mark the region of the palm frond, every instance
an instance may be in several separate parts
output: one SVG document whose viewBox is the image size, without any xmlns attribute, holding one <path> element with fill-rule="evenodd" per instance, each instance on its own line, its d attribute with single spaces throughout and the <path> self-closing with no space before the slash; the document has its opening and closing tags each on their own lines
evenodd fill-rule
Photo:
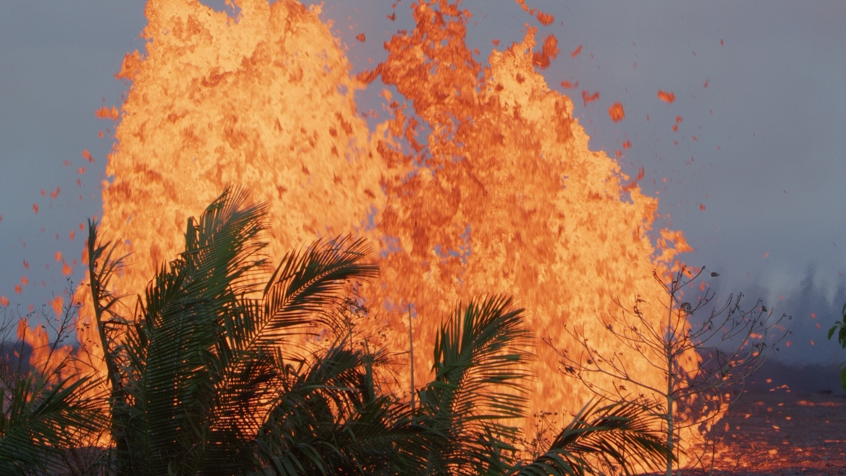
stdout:
<svg viewBox="0 0 846 476">
<path fill-rule="evenodd" d="M 11 474 L 33 472 L 56 473 L 64 467 L 63 461 L 67 450 L 78 446 L 85 441 L 85 436 L 99 431 L 105 424 L 95 400 L 84 396 L 98 385 L 97 381 L 84 378 L 71 382 L 63 381 L 53 384 L 42 378 L 37 378 L 31 374 L 17 378 L 11 388 L 0 388 L 0 401 L 5 406 L 0 414 L 0 474 Z"/>
<path fill-rule="evenodd" d="M 284 388 L 256 439 L 257 466 L 276 474 L 345 474 L 372 475 L 422 472 L 429 443 L 428 430 L 412 422 L 410 408 L 385 395 L 374 395 L 367 390 L 372 384 L 372 373 L 367 371 L 368 365 L 381 365 L 386 361 L 384 352 L 368 353 L 343 347 L 340 341 L 324 352 L 312 356 L 308 361 L 280 363 L 285 370 Z"/>
<path fill-rule="evenodd" d="M 501 451 L 513 449 L 506 443 L 516 436 L 517 428 L 507 424 L 508 420 L 522 418 L 528 397 L 523 383 L 529 376 L 525 364 L 530 357 L 531 334 L 522 326 L 522 309 L 511 310 L 511 298 L 494 296 L 471 301 L 463 311 L 460 306 L 450 320 L 442 326 L 435 343 L 434 360 L 435 379 L 420 392 L 422 419 L 428 426 L 448 435 L 428 459 L 433 471 L 443 472 L 449 470 L 464 474 L 477 474 L 500 464 Z"/>
<path fill-rule="evenodd" d="M 378 274 L 378 266 L 360 262 L 371 250 L 363 239 L 353 240 L 347 236 L 326 242 L 319 239 L 302 253 L 290 252 L 284 257 L 269 280 L 260 300 L 248 298 L 242 299 L 222 317 L 226 340 L 220 341 L 220 354 L 226 356 L 226 372 L 242 372 L 244 363 L 253 358 L 259 351 L 270 354 L 281 345 L 285 345 L 291 359 L 295 356 L 292 352 L 296 343 L 291 341 L 291 336 L 313 333 L 318 326 L 338 327 L 337 316 L 328 311 L 339 304 L 347 281 L 353 279 L 367 279 Z"/>
<path fill-rule="evenodd" d="M 353 278 L 369 278 L 379 271 L 375 265 L 360 263 L 370 249 L 363 240 L 351 240 L 348 236 L 327 242 L 317 241 L 302 253 L 292 252 L 286 255 L 268 282 L 261 299 L 242 298 L 223 315 L 224 338 L 219 340 L 217 350 L 222 377 L 216 389 L 218 395 L 215 426 L 210 427 L 208 461 L 214 468 L 217 461 L 221 465 L 245 456 L 247 449 L 225 443 L 240 435 L 248 440 L 257 434 L 276 400 L 274 392 L 284 391 L 282 384 L 284 362 L 307 361 L 289 340 L 291 336 L 307 333 L 310 327 L 322 324 L 329 326 L 337 325 L 333 314 L 328 311 L 339 303 L 346 281 Z M 281 350 L 285 349 L 285 356 L 275 364 L 269 358 Z M 329 355 L 326 362 L 337 362 L 337 357 Z M 244 415 L 243 408 L 248 408 L 251 416 Z"/>
<path fill-rule="evenodd" d="M 323 356 L 314 356 L 311 363 L 286 363 L 281 353 L 277 353 L 278 366 L 285 374 L 282 380 L 283 390 L 279 394 L 267 419 L 257 435 L 258 462 L 261 466 L 274 467 L 280 474 L 289 474 L 289 468 L 295 468 L 294 474 L 333 474 L 332 470 L 344 456 L 335 441 L 343 422 L 343 415 L 348 415 L 358 399 L 356 391 L 357 378 L 362 361 L 362 353 L 334 346 Z"/>
<path fill-rule="evenodd" d="M 291 327 L 312 324 L 332 325 L 332 315 L 325 311 L 335 306 L 346 282 L 351 279 L 368 279 L 378 275 L 378 266 L 360 261 L 373 250 L 363 238 L 353 240 L 349 235 L 328 241 L 318 240 L 303 253 L 289 252 L 282 260 L 265 288 L 263 305 L 266 322 L 257 336 L 257 344 L 277 344 L 286 338 Z"/>
<path fill-rule="evenodd" d="M 116 452 L 119 459 L 129 456 L 129 441 L 125 432 L 128 425 L 128 395 L 124 387 L 126 382 L 122 370 L 127 367 L 123 353 L 118 350 L 118 343 L 127 336 L 128 321 L 115 310 L 123 296 L 114 296 L 110 289 L 110 281 L 123 265 L 127 255 L 115 257 L 117 245 L 110 242 L 102 243 L 98 237 L 98 224 L 96 220 L 88 220 L 89 233 L 87 243 L 89 283 L 95 320 L 106 369 L 106 378 L 111 390 L 108 400 L 110 412 L 110 430 L 112 439 L 116 444 Z"/>
<path fill-rule="evenodd" d="M 132 404 L 127 412 L 125 425 L 132 452 L 141 452 L 133 457 L 142 473 L 163 474 L 169 471 L 194 473 L 201 459 L 215 403 L 215 384 L 220 379 L 221 363 L 216 351 L 223 332 L 223 316 L 239 303 L 237 297 L 255 290 L 256 280 L 249 274 L 263 262 L 259 254 L 264 245 L 255 239 L 262 229 L 263 205 L 247 206 L 245 193 L 228 189 L 206 209 L 199 221 L 189 220 L 186 233 L 186 249 L 177 260 L 162 268 L 149 286 L 135 326 L 130 327 L 126 339 L 126 360 L 129 364 L 127 388 Z"/>
<path fill-rule="evenodd" d="M 614 467 L 627 474 L 646 469 L 657 468 L 666 461 L 669 452 L 658 430 L 659 423 L 646 402 L 624 402 L 601 406 L 601 400 L 587 404 L 559 434 L 551 444 L 547 452 L 527 465 L 518 468 L 515 475 L 566 475 L 601 474 L 597 466 Z"/>
<path fill-rule="evenodd" d="M 348 279 L 375 276 L 378 267 L 360 262 L 370 249 L 364 241 L 345 237 L 326 242 L 320 240 L 301 253 L 295 251 L 286 255 L 257 300 L 254 296 L 264 262 L 259 253 L 264 245 L 255 239 L 263 227 L 264 205 L 246 206 L 246 193 L 227 190 L 207 208 L 198 221 L 189 219 L 185 237 L 185 251 L 169 265 L 162 265 L 147 290 L 134 324 L 127 320 L 119 344 L 114 333 L 105 335 L 106 320 L 97 317 L 105 347 L 114 347 L 115 388 L 121 387 L 121 392 L 112 396 L 114 427 L 118 427 L 118 462 L 138 474 L 184 473 L 225 471 L 240 472 L 255 448 L 249 444 L 263 426 L 292 366 L 299 356 L 289 354 L 282 368 L 274 355 L 288 336 L 309 331 L 307 327 L 316 324 L 333 325 L 332 316 L 326 309 L 337 300 Z M 322 390 L 329 415 L 338 410 L 341 421 L 351 420 L 352 408 L 364 405 L 358 391 L 346 391 L 360 378 L 362 361 L 353 360 L 355 366 L 334 376 L 337 387 Z M 92 264 L 91 280 L 107 299 L 105 288 L 117 262 L 110 257 L 113 249 L 96 241 L 96 223 L 92 226 L 89 251 L 100 268 Z M 327 372 L 326 365 L 342 363 L 341 354 L 328 356 L 313 368 L 312 376 Z M 320 455 L 326 442 L 315 441 L 312 451 L 305 447 L 303 454 Z M 114 302 L 96 298 L 98 310 L 106 315 Z M 352 380 L 341 383 L 345 375 Z"/>
</svg>

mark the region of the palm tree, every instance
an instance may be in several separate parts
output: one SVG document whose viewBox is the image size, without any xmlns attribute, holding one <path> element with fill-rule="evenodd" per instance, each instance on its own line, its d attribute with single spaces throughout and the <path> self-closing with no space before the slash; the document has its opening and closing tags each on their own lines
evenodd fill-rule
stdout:
<svg viewBox="0 0 846 476">
<path fill-rule="evenodd" d="M 522 326 L 522 309 L 511 308 L 512 299 L 503 295 L 471 301 L 466 308 L 459 307 L 451 319 L 442 325 L 435 344 L 435 379 L 420 392 L 421 408 L 418 419 L 442 435 L 427 458 L 426 474 L 567 475 L 600 473 L 602 468 L 614 467 L 628 475 L 640 469 L 656 467 L 666 460 L 669 454 L 657 429 L 660 423 L 643 403 L 600 406 L 600 402 L 587 404 L 538 457 L 526 463 L 517 457 L 519 429 L 506 423 L 523 417 L 527 400 L 524 382 L 529 376 L 525 364 L 531 357 L 532 334 Z"/>
<path fill-rule="evenodd" d="M 4 382 L 0 390 L 0 399 L 5 407 L 0 415 L 0 474 L 58 474 L 67 467 L 67 452 L 81 444 L 85 439 L 84 435 L 96 432 L 100 426 L 98 413 L 93 401 L 84 397 L 85 393 L 93 387 L 90 380 L 82 378 L 70 384 L 67 380 L 53 383 L 41 377 L 32 374 L 19 376 L 11 381 Z"/>
<path fill-rule="evenodd" d="M 511 308 L 512 299 L 500 296 L 475 299 L 442 324 L 434 349 L 434 380 L 418 391 L 419 407 L 382 392 L 373 374 L 390 360 L 388 350 L 355 349 L 343 335 L 326 346 L 303 345 L 302 334 L 343 327 L 336 312 L 348 281 L 370 279 L 379 269 L 362 261 L 371 250 L 364 241 L 345 237 L 318 241 L 303 251 L 289 252 L 271 273 L 260 239 L 266 207 L 248 204 L 245 192 L 227 190 L 207 208 L 198 221 L 188 220 L 184 253 L 159 270 L 130 317 L 118 313 L 120 298 L 108 293 L 110 277 L 122 266 L 111 245 L 97 241 L 97 222 L 89 222 L 89 275 L 97 322 L 107 370 L 114 473 L 121 474 L 241 474 L 257 472 L 276 474 L 538 474 L 580 474 L 593 472 L 591 454 L 622 465 L 627 471 L 636 463 L 667 457 L 659 439 L 656 445 L 637 408 L 592 407 L 583 412 L 535 462 L 520 463 L 515 445 L 519 430 L 508 423 L 523 416 L 527 399 L 525 362 L 531 357 L 531 334 L 523 327 L 521 310 Z"/>
<path fill-rule="evenodd" d="M 656 431 L 661 421 L 646 402 L 634 402 L 612 403 L 601 407 L 601 400 L 587 404 L 548 446 L 546 452 L 526 463 L 521 462 L 516 465 L 512 474 L 520 476 L 602 474 L 602 469 L 609 468 L 613 471 L 631 474 L 636 471 L 658 467 L 669 458 L 674 460 L 670 450 L 665 446 L 660 432 Z"/>
<path fill-rule="evenodd" d="M 385 360 L 384 351 L 371 354 L 351 349 L 340 340 L 320 354 L 298 345 L 296 337 L 317 325 L 337 327 L 332 311 L 347 280 L 372 278 L 379 268 L 360 262 L 370 250 L 364 242 L 347 237 L 317 242 L 304 251 L 286 254 L 263 288 L 256 286 L 266 268 L 258 238 L 265 209 L 262 205 L 247 206 L 245 193 L 228 190 L 210 205 L 198 222 L 189 220 L 185 250 L 178 259 L 159 270 L 132 320 L 116 313 L 117 298 L 107 293 L 109 278 L 120 267 L 120 259 L 113 259 L 113 246 L 97 242 L 97 222 L 89 224 L 90 281 L 111 387 L 111 429 L 116 451 L 116 466 L 118 474 L 237 474 L 267 467 L 281 474 L 335 474 L 347 465 L 361 474 L 372 474 L 367 468 L 389 461 L 404 462 L 420 451 L 402 451 L 396 440 L 422 433 L 422 428 L 412 425 L 409 410 L 395 404 L 392 398 L 374 393 L 371 368 Z"/>
<path fill-rule="evenodd" d="M 4 307 L 0 321 L 0 401 L 0 474 L 57 474 L 70 467 L 85 471 L 78 463 L 81 449 L 103 425 L 98 408 L 98 400 L 94 392 L 99 382 L 89 378 L 62 380 L 61 375 L 78 363 L 61 348 L 62 341 L 68 337 L 75 314 L 75 307 L 69 304 L 54 321 L 52 316 L 42 315 L 48 324 L 59 323 L 53 327 L 57 334 L 39 350 L 31 348 L 21 333 L 29 330 L 26 316 L 17 316 L 17 327 Z M 35 363 L 30 359 L 35 350 L 46 353 L 41 362 Z M 18 328 L 18 339 L 9 339 L 13 326 Z"/>
<path fill-rule="evenodd" d="M 518 428 L 508 425 L 507 421 L 522 418 L 527 398 L 523 380 L 529 375 L 525 364 L 530 355 L 531 334 L 522 327 L 521 310 L 511 309 L 511 298 L 494 296 L 472 301 L 463 310 L 460 305 L 451 319 L 442 325 L 435 342 L 433 370 L 436 378 L 419 393 L 420 405 L 419 417 L 422 424 L 443 435 L 427 457 L 427 474 L 501 474 L 509 465 L 502 455 L 504 451 L 516 451 L 509 442 L 516 440 Z"/>
</svg>

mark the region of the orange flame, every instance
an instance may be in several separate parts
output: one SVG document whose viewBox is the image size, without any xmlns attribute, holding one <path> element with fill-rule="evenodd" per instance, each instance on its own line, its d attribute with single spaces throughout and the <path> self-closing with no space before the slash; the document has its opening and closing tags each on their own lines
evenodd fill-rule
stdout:
<svg viewBox="0 0 846 476">
<path fill-rule="evenodd" d="M 55 313 L 57 315 L 61 315 L 63 310 L 64 303 L 64 299 L 60 296 L 56 296 L 51 302 L 51 307 Z"/>
<path fill-rule="evenodd" d="M 359 79 L 348 74 L 351 68 L 339 42 L 319 18 L 320 6 L 306 7 L 292 1 L 241 0 L 238 22 L 195 1 L 150 0 L 147 7 L 147 54 L 128 53 L 117 77 L 133 82 L 122 108 L 106 173 L 115 179 L 104 187 L 103 236 L 122 239 L 127 252 L 134 252 L 132 263 L 113 283 L 115 294 L 140 294 L 158 265 L 178 252 L 187 217 L 198 214 L 229 183 L 250 187 L 254 199 L 269 202 L 272 257 L 318 237 L 354 231 L 380 245 L 381 282 L 369 287 L 366 298 L 390 326 L 383 343 L 393 349 L 408 348 L 408 311 L 416 311 L 414 335 L 417 347 L 431 348 L 439 321 L 457 302 L 484 293 L 513 294 L 538 337 L 549 337 L 562 349 L 575 346 L 562 330 L 565 325 L 581 329 L 600 347 L 613 345 L 598 338 L 603 328 L 595 316 L 618 312 L 614 298 L 627 299 L 637 294 L 649 298 L 643 309 L 659 317 L 661 308 L 652 273 L 677 269 L 676 254 L 690 250 L 680 231 L 661 230 L 656 249 L 647 234 L 653 226 L 658 200 L 642 194 L 636 179 L 630 183 L 614 159 L 588 149 L 588 136 L 573 114 L 573 101 L 550 88 L 535 68 L 535 28 L 529 28 L 523 41 L 503 51 L 493 50 L 487 66 L 477 63 L 464 41 L 468 15 L 444 0 L 414 4 L 416 26 L 411 32 L 399 32 L 386 44 L 388 59 Z M 538 345 L 531 409 L 576 410 L 591 396 L 587 390 L 559 372 L 557 355 L 549 347 Z M 352 94 L 378 77 L 398 90 L 404 101 L 385 95 L 392 117 L 369 131 Z M 642 359 L 632 358 L 629 369 L 656 386 L 663 376 Z M 416 382 L 426 381 L 431 364 L 428 353 L 420 352 L 415 362 Z M 96 342 L 93 326 L 80 327 L 80 342 Z M 551 35 L 542 48 L 554 58 Z M 585 105 L 600 95 L 582 92 Z M 687 365 L 697 368 L 692 355 Z"/>
</svg>

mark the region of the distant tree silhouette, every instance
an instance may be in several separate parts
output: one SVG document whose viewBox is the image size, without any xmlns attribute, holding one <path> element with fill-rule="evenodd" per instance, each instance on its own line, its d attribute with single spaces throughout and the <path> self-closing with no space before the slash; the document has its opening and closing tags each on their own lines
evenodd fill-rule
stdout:
<svg viewBox="0 0 846 476">
<path fill-rule="evenodd" d="M 830 341 L 836 332 L 837 334 L 837 339 L 839 344 L 844 348 L 846 348 L 846 305 L 845 303 L 841 311 L 842 317 L 842 321 L 836 321 L 834 326 L 831 327 L 828 332 L 828 338 Z M 840 379 L 842 387 L 846 390 L 846 363 L 840 365 L 841 368 Z"/>
</svg>

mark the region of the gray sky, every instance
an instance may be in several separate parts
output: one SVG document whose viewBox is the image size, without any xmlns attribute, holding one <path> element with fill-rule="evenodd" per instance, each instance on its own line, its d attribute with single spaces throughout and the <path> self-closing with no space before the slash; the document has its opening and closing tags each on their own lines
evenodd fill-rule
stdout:
<svg viewBox="0 0 846 476">
<path fill-rule="evenodd" d="M 846 126 L 846 2 L 573 2 L 526 0 L 528 5 L 556 16 L 553 24 L 538 31 L 538 43 L 552 32 L 562 53 L 544 73 L 550 86 L 571 96 L 594 149 L 623 152 L 619 162 L 631 176 L 644 167 L 643 191 L 660 199 L 660 213 L 671 215 L 666 223 L 683 230 L 695 252 L 683 257 L 688 263 L 720 272 L 720 291 L 740 291 L 794 315 L 794 335 L 785 360 L 826 363 L 841 358 L 836 347 L 824 337 L 845 299 L 842 273 L 846 273 L 842 184 L 846 169 L 842 141 Z M 137 36 L 145 24 L 142 2 L 60 2 L 34 1 L 0 3 L 0 250 L 0 294 L 15 303 L 39 305 L 54 293 L 60 293 L 65 279 L 54 252 L 60 251 L 69 265 L 79 256 L 86 233 L 78 225 L 101 211 L 99 192 L 114 123 L 94 117 L 98 107 L 118 105 L 127 86 L 113 78 L 125 53 L 144 46 Z M 397 29 L 410 27 L 407 5 L 397 6 L 397 22 L 389 22 L 390 3 L 325 1 L 324 17 L 335 20 L 333 29 L 346 45 L 356 72 L 384 57 L 380 45 Z M 539 25 L 511 0 L 464 2 L 474 15 L 470 23 L 468 44 L 486 56 L 498 38 L 502 48 L 522 38 L 527 24 Z M 625 106 L 625 120 L 613 123 L 607 108 L 619 101 Z M 673 91 L 676 101 L 670 105 L 657 98 L 657 90 Z M 584 106 L 581 91 L 600 92 L 600 99 Z M 361 94 L 363 105 L 373 100 L 379 88 Z M 14 292 L 24 276 L 28 281 L 21 295 Z M 579 83 L 576 89 L 564 90 L 560 82 Z M 77 265 L 72 276 L 79 283 L 83 270 Z M 81 157 L 83 149 L 91 152 L 94 164 Z M 362 44 L 353 38 L 364 31 L 368 40 Z M 671 129 L 681 115 L 677 133 Z M 621 148 L 627 138 L 632 148 Z"/>
</svg>

